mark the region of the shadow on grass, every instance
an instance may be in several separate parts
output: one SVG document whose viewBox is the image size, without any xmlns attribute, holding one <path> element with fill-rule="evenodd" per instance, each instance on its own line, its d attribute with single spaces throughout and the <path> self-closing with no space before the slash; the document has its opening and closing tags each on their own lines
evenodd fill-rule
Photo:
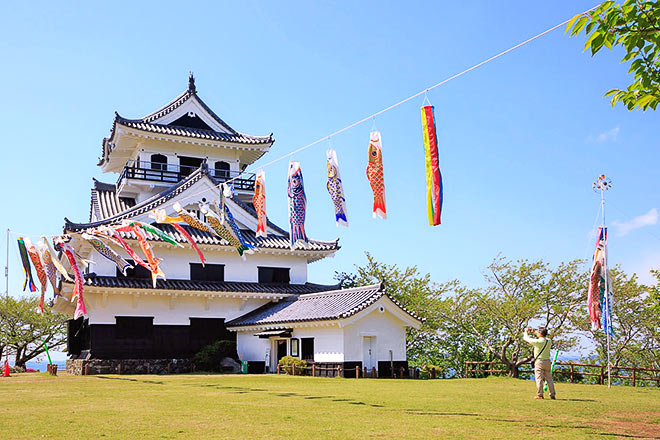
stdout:
<svg viewBox="0 0 660 440">
<path fill-rule="evenodd" d="M 109 380 L 117 380 L 135 382 L 153 384 L 164 385 L 164 382 L 160 381 L 145 380 L 141 380 L 130 378 L 113 377 L 101 376 L 94 376 L 95 378 Z"/>
<path fill-rule="evenodd" d="M 604 436 L 608 436 L 620 438 L 625 438 L 646 439 L 660 439 L 660 437 L 656 436 L 641 435 L 627 434 L 618 433 L 604 432 L 598 432 L 597 435 Z"/>
<path fill-rule="evenodd" d="M 471 413 L 465 413 L 455 412 L 457 413 L 449 412 L 432 411 L 422 410 L 416 410 L 408 409 L 405 413 L 416 415 L 423 415 L 446 416 L 464 416 L 477 417 L 481 414 Z"/>
</svg>

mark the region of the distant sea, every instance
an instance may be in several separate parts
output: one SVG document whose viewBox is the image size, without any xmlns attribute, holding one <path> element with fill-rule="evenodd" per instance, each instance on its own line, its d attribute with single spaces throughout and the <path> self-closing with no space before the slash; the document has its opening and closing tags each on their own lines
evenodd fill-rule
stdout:
<svg viewBox="0 0 660 440">
<path fill-rule="evenodd" d="M 34 369 L 43 372 L 47 371 L 47 368 L 48 362 L 27 362 L 26 364 L 26 368 L 29 369 Z M 65 361 L 57 361 L 52 363 L 58 366 L 58 372 L 60 371 L 64 371 L 66 367 L 66 365 Z"/>
</svg>

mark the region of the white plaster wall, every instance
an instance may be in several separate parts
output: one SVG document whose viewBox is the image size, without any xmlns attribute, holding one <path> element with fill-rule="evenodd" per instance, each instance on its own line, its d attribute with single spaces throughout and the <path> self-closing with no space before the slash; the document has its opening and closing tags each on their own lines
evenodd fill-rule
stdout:
<svg viewBox="0 0 660 440">
<path fill-rule="evenodd" d="M 306 327 L 293 329 L 292 338 L 303 338 L 314 337 L 314 362 L 344 362 L 345 357 L 344 352 L 344 343 L 343 330 L 339 327 Z"/>
<path fill-rule="evenodd" d="M 242 260 L 234 248 L 219 249 L 202 246 L 202 251 L 208 263 L 225 265 L 225 281 L 258 282 L 258 266 L 290 268 L 290 274 L 291 284 L 303 284 L 307 282 L 307 263 L 306 258 L 293 256 L 268 254 L 266 250 L 258 251 L 250 255 L 246 255 L 246 261 Z M 164 260 L 159 264 L 168 279 L 190 279 L 190 263 L 200 263 L 199 256 L 187 243 L 183 249 L 152 242 L 153 250 L 155 256 Z M 89 254 L 89 258 L 96 263 L 91 266 L 90 271 L 102 276 L 116 276 L 116 268 L 114 263 L 99 255 L 94 249 Z M 125 256 L 125 252 L 117 247 L 112 246 L 120 255 Z M 139 249 L 137 243 L 133 243 L 133 249 Z"/>
<path fill-rule="evenodd" d="M 314 360 L 317 362 L 344 362 L 344 351 L 343 330 L 338 327 L 308 327 L 304 328 L 294 328 L 291 338 L 314 338 Z M 238 356 L 243 360 L 254 361 L 264 361 L 267 351 L 271 349 L 271 359 L 273 355 L 273 349 L 272 345 L 275 338 L 262 339 L 253 335 L 257 332 L 239 331 L 237 335 Z M 290 353 L 290 342 L 288 342 L 288 350 Z"/>
<path fill-rule="evenodd" d="M 223 318 L 228 321 L 247 313 L 267 303 L 266 299 L 250 299 L 245 302 L 238 298 L 214 297 L 208 298 L 208 309 L 204 296 L 176 296 L 170 302 L 170 296 L 164 295 L 140 295 L 135 302 L 132 294 L 109 294 L 104 307 L 102 293 L 92 292 L 86 292 L 85 297 L 90 324 L 116 324 L 115 316 L 131 316 L 154 317 L 154 325 L 190 325 L 190 317 L 209 318 Z"/>
<path fill-rule="evenodd" d="M 163 154 L 168 158 L 168 170 L 176 170 L 179 164 L 178 156 L 184 156 L 205 159 L 212 170 L 216 161 L 224 161 L 230 164 L 230 171 L 239 171 L 240 163 L 240 155 L 239 150 L 226 148 L 211 147 L 159 141 L 148 140 L 141 143 L 135 159 L 139 159 L 141 161 L 150 162 L 152 154 Z"/>
<path fill-rule="evenodd" d="M 386 309 L 384 313 L 379 312 L 377 308 L 381 305 L 378 301 L 367 315 L 347 326 L 343 330 L 343 335 L 346 361 L 363 361 L 363 336 L 375 336 L 376 352 L 376 361 L 390 361 L 389 349 L 393 351 L 393 361 L 406 360 L 406 337 L 405 328 L 403 322 L 394 316 Z"/>
<path fill-rule="evenodd" d="M 237 332 L 237 348 L 239 359 L 249 361 L 266 361 L 266 354 L 271 344 L 271 340 L 266 338 L 263 339 L 255 336 L 255 332 Z"/>
</svg>

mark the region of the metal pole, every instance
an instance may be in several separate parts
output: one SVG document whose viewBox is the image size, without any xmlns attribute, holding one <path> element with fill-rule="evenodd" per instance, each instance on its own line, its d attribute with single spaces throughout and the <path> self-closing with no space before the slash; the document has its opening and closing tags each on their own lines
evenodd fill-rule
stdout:
<svg viewBox="0 0 660 440">
<path fill-rule="evenodd" d="M 610 334 L 609 332 L 611 316 L 609 304 L 609 281 L 608 248 L 606 241 L 604 252 L 605 290 L 605 294 L 606 324 L 605 330 L 607 339 L 607 358 L 608 380 L 608 388 L 611 388 L 611 375 L 610 352 Z M 605 208 L 604 189 L 601 188 L 602 225 L 602 232 L 604 240 L 606 240 L 605 217 Z"/>
<path fill-rule="evenodd" d="M 5 272 L 6 284 L 6 319 L 9 320 L 9 256 L 10 234 L 10 230 L 8 227 L 7 232 L 7 238 L 6 261 Z M 9 348 L 8 346 L 9 338 L 7 333 L 7 343 L 5 348 L 6 352 L 6 362 L 9 363 Z"/>
</svg>

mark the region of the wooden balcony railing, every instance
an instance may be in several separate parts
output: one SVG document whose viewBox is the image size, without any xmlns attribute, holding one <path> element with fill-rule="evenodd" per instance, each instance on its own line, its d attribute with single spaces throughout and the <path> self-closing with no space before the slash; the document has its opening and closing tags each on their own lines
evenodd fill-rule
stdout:
<svg viewBox="0 0 660 440">
<path fill-rule="evenodd" d="M 124 179 L 132 179 L 148 181 L 162 182 L 174 184 L 182 180 L 200 167 L 166 164 L 157 162 L 135 161 L 129 161 L 120 174 L 117 183 L 119 187 Z M 231 183 L 236 190 L 245 190 L 250 191 L 254 190 L 255 178 L 255 174 L 219 169 L 210 169 L 210 175 L 220 182 L 224 182 L 228 180 L 233 179 Z"/>
</svg>

